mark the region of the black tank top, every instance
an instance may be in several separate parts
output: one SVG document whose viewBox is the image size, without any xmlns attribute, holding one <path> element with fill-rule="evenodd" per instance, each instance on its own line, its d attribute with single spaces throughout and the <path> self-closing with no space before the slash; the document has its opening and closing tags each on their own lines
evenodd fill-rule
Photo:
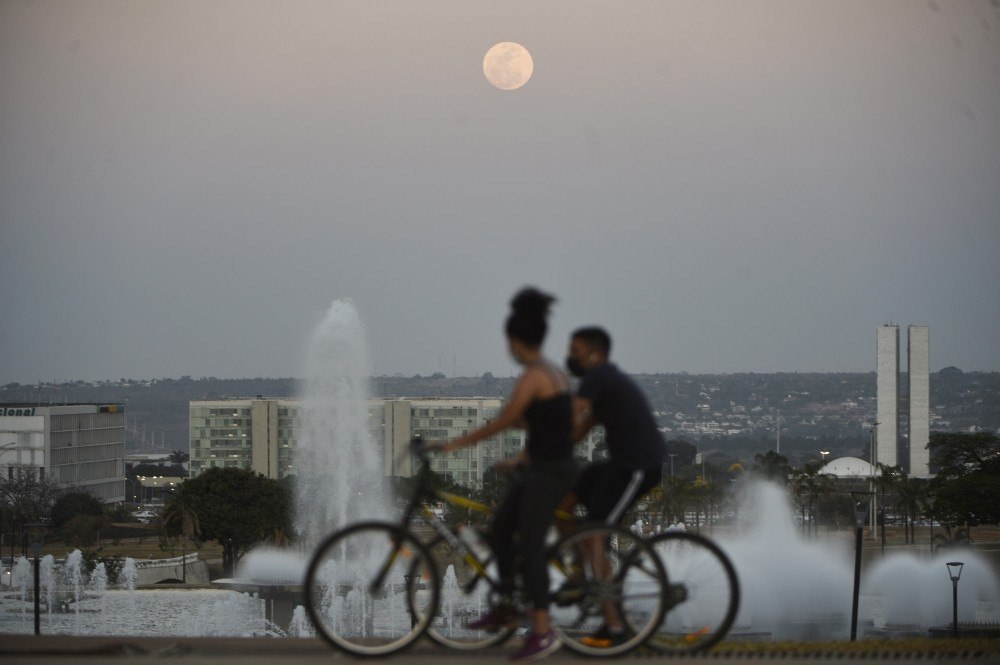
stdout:
<svg viewBox="0 0 1000 665">
<path fill-rule="evenodd" d="M 572 459 L 572 400 L 570 392 L 566 391 L 541 400 L 533 401 L 523 413 L 528 426 L 526 448 L 531 459 L 541 461 L 559 461 Z M 551 372 L 555 372 L 549 366 L 544 367 Z"/>
</svg>

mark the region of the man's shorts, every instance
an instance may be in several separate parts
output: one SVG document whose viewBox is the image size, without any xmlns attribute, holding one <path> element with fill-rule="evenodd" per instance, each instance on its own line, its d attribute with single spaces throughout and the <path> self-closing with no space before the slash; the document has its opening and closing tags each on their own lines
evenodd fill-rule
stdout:
<svg viewBox="0 0 1000 665">
<path fill-rule="evenodd" d="M 641 497 L 660 483 L 662 475 L 662 465 L 646 469 L 631 469 L 611 461 L 595 462 L 584 469 L 574 488 L 574 492 L 587 511 L 589 520 L 603 521 L 609 524 L 618 524 L 629 508 Z"/>
</svg>

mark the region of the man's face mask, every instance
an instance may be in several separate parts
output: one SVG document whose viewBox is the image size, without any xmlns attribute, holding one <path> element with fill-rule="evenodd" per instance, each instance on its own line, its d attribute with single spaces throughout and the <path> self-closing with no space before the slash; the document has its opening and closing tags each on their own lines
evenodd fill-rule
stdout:
<svg viewBox="0 0 1000 665">
<path fill-rule="evenodd" d="M 585 373 L 585 370 L 579 361 L 574 356 L 567 356 L 565 363 L 567 368 L 571 374 L 577 377 L 583 377 Z"/>
</svg>

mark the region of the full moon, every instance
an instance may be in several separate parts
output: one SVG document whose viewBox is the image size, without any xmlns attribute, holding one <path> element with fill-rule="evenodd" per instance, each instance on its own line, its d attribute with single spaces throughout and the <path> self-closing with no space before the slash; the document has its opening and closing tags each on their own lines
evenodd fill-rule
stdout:
<svg viewBox="0 0 1000 665">
<path fill-rule="evenodd" d="M 512 42 L 502 42 L 494 45 L 487 52 L 483 61 L 483 67 L 484 75 L 491 84 L 502 90 L 514 90 L 520 88 L 531 78 L 533 71 L 533 60 L 528 50 L 519 44 Z"/>
</svg>

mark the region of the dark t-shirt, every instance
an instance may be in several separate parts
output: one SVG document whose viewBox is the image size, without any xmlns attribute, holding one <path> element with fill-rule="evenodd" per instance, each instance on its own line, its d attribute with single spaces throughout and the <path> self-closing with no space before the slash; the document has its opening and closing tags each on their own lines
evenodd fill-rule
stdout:
<svg viewBox="0 0 1000 665">
<path fill-rule="evenodd" d="M 591 402 L 596 421 L 604 425 L 609 453 L 612 460 L 632 469 L 645 469 L 660 466 L 666 459 L 665 443 L 656 425 L 646 398 L 637 384 L 613 364 L 605 363 L 589 370 L 582 380 L 577 394 Z"/>
<path fill-rule="evenodd" d="M 572 404 L 570 392 L 557 394 L 547 399 L 533 401 L 524 412 L 528 433 L 526 447 L 531 460 L 571 460 L 573 451 L 572 430 Z"/>
</svg>

